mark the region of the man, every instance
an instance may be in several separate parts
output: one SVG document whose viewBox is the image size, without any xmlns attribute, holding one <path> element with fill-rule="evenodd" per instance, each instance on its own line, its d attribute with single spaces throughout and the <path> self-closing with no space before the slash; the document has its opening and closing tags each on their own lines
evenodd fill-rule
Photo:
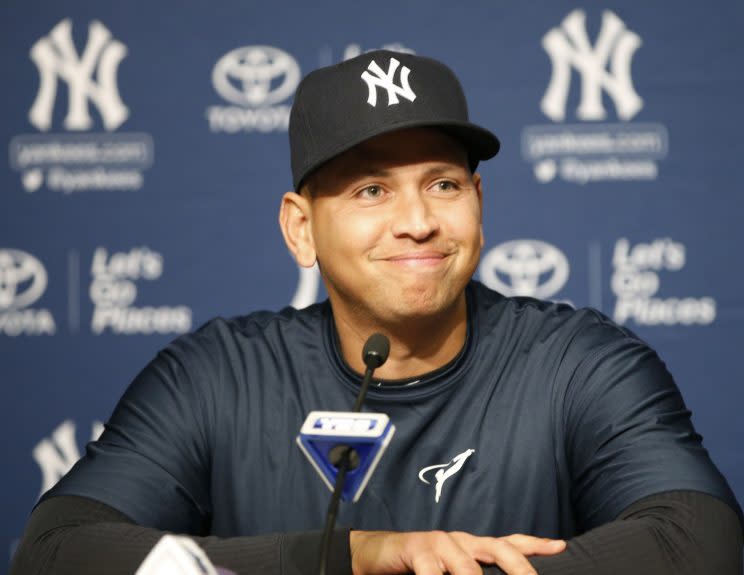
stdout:
<svg viewBox="0 0 744 575">
<path fill-rule="evenodd" d="M 482 183 L 475 166 L 499 151 L 497 137 L 468 121 L 464 96 L 455 75 L 438 61 L 380 50 L 310 74 L 298 88 L 289 125 L 295 190 L 283 196 L 279 221 L 289 249 L 301 266 L 319 265 L 330 301 L 300 311 L 264 312 L 228 321 L 216 320 L 173 343 L 140 374 L 122 398 L 99 441 L 90 445 L 83 460 L 42 499 L 32 516 L 11 573 L 131 573 L 165 529 L 194 535 L 215 563 L 242 573 L 313 573 L 328 493 L 292 440 L 310 410 L 349 410 L 364 367 L 360 352 L 367 337 L 378 330 L 390 337 L 391 351 L 365 406 L 390 415 L 397 433 L 359 503 L 343 507 L 332 551 L 331 572 L 440 574 L 500 573 L 739 573 L 742 536 L 737 501 L 703 449 L 675 385 L 658 357 L 641 341 L 596 312 L 522 298 L 506 298 L 471 280 L 482 248 Z"/>
</svg>

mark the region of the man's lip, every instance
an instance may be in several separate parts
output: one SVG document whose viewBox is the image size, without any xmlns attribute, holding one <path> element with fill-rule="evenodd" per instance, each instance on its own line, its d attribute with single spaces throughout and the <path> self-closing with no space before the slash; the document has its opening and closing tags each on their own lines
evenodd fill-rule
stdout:
<svg viewBox="0 0 744 575">
<path fill-rule="evenodd" d="M 423 260 L 438 259 L 444 259 L 448 254 L 443 252 L 435 251 L 425 251 L 423 252 L 411 252 L 398 254 L 384 258 L 389 261 Z"/>
</svg>

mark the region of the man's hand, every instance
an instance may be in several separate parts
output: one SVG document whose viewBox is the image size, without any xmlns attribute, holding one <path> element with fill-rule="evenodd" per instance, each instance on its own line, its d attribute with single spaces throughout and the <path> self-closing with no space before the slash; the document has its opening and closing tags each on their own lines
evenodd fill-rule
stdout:
<svg viewBox="0 0 744 575">
<path fill-rule="evenodd" d="M 565 541 L 540 538 L 526 535 L 516 534 L 498 538 L 476 536 L 463 532 L 446 532 L 440 531 L 419 532 L 350 531 L 350 546 L 353 575 L 393 575 L 413 572 L 417 575 L 441 575 L 446 572 L 455 575 L 480 575 L 482 571 L 480 564 L 496 565 L 508 575 L 536 575 L 536 571 L 524 557 L 532 555 L 551 555 L 562 552 L 566 546 Z"/>
</svg>

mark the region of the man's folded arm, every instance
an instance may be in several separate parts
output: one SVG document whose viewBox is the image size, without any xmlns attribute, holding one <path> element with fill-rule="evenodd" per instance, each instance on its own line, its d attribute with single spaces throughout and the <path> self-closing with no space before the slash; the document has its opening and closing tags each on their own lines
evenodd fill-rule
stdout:
<svg viewBox="0 0 744 575">
<path fill-rule="evenodd" d="M 11 565 L 10 575 L 133 575 L 148 553 L 166 532 L 138 525 L 112 507 L 88 498 L 73 496 L 51 497 L 39 504 L 32 514 Z M 310 572 L 317 566 L 321 532 L 300 532 L 244 537 L 220 538 L 212 536 L 191 538 L 202 547 L 215 565 L 233 570 L 239 575 L 258 573 L 270 575 L 297 575 Z M 347 574 L 351 572 L 347 529 L 337 529 L 332 542 L 328 574 Z"/>
<path fill-rule="evenodd" d="M 695 491 L 670 491 L 645 498 L 631 505 L 614 521 L 604 524 L 570 540 L 562 553 L 551 556 L 528 558 L 540 575 L 579 575 L 600 573 L 604 575 L 697 575 L 712 573 L 719 575 L 740 575 L 742 571 L 742 527 L 738 516 L 730 506 L 715 497 Z M 486 568 L 486 573 L 490 575 L 502 573 L 498 568 Z"/>
<path fill-rule="evenodd" d="M 567 549 L 559 555 L 529 558 L 540 575 L 624 574 L 649 575 L 712 573 L 738 575 L 742 572 L 742 530 L 738 516 L 728 505 L 709 495 L 691 491 L 674 491 L 654 495 L 632 504 L 616 520 L 591 530 L 570 540 Z M 42 502 L 33 513 L 11 568 L 10 575 L 33 575 L 39 573 L 58 575 L 84 575 L 105 572 L 112 575 L 131 575 L 164 532 L 136 525 L 115 509 L 90 499 L 70 496 L 58 496 Z M 240 575 L 259 573 L 283 575 L 314 573 L 320 538 L 318 531 L 234 538 L 194 537 L 215 564 L 231 569 Z M 336 532 L 332 547 L 330 573 L 351 573 L 347 530 L 340 529 Z M 494 575 L 502 572 L 497 567 L 486 567 L 485 572 Z"/>
</svg>

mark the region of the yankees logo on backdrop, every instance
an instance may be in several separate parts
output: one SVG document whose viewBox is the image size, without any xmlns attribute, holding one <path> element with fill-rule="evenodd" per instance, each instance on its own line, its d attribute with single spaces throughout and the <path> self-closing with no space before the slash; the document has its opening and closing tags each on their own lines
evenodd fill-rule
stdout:
<svg viewBox="0 0 744 575">
<path fill-rule="evenodd" d="M 399 103 L 398 95 L 412 102 L 416 99 L 416 95 L 411 88 L 409 82 L 410 68 L 404 65 L 400 70 L 399 78 L 400 80 L 400 85 L 396 85 L 394 81 L 395 73 L 400 65 L 400 61 L 391 57 L 387 73 L 373 60 L 369 64 L 367 69 L 361 74 L 361 78 L 366 82 L 369 92 L 367 101 L 372 107 L 376 107 L 377 103 L 377 88 L 381 88 L 387 91 L 388 101 L 388 106 Z"/>
<path fill-rule="evenodd" d="M 55 102 L 58 78 L 66 81 L 69 89 L 68 112 L 64 122 L 66 128 L 72 130 L 87 130 L 93 125 L 87 105 L 88 101 L 93 102 L 99 110 L 106 130 L 115 130 L 128 118 L 129 111 L 120 98 L 117 83 L 117 68 L 127 53 L 126 45 L 114 39 L 108 29 L 99 21 L 94 21 L 90 24 L 88 42 L 82 54 L 79 58 L 72 40 L 72 24 L 70 19 L 65 19 L 55 26 L 49 35 L 36 42 L 31 51 L 31 57 L 40 72 L 40 84 L 38 94 L 29 114 L 29 121 L 41 131 L 47 131 L 51 126 L 53 106 Z M 92 80 L 97 69 L 97 81 Z"/>
<path fill-rule="evenodd" d="M 39 497 L 57 483 L 74 465 L 80 459 L 81 455 L 76 439 L 76 426 L 74 422 L 68 419 L 57 426 L 50 436 L 39 441 L 33 449 L 32 454 L 42 473 L 42 484 Z M 100 421 L 93 421 L 91 429 L 91 441 L 97 440 L 105 429 Z"/>
<path fill-rule="evenodd" d="M 522 156 L 533 165 L 534 176 L 539 183 L 546 184 L 557 178 L 580 185 L 603 181 L 654 181 L 659 175 L 658 161 L 666 157 L 668 149 L 668 134 L 665 126 L 657 123 L 630 123 L 644 109 L 644 101 L 635 89 L 631 70 L 634 58 L 643 42 L 637 33 L 629 29 L 619 16 L 607 9 L 602 12 L 601 26 L 593 45 L 587 28 L 587 15 L 583 10 L 575 9 L 542 37 L 542 45 L 552 65 L 552 72 L 545 92 L 540 102 L 540 109 L 554 124 L 525 126 L 522 135 Z M 574 113 L 580 124 L 565 124 L 569 110 L 569 96 L 574 91 L 581 97 Z M 597 123 L 608 121 L 609 111 L 605 106 L 611 100 L 620 123 Z M 580 90 L 572 90 L 571 84 L 574 77 L 580 78 Z"/>
<path fill-rule="evenodd" d="M 87 39 L 80 49 L 75 46 L 72 19 L 66 18 L 53 27 L 49 33 L 35 41 L 29 53 L 39 73 L 39 87 L 28 114 L 28 120 L 40 133 L 16 135 L 11 139 L 9 156 L 11 167 L 21 173 L 21 184 L 26 193 L 34 193 L 42 188 L 67 194 L 92 191 L 136 191 L 144 186 L 144 171 L 153 164 L 154 146 L 152 137 L 146 133 L 120 132 L 119 128 L 130 118 L 130 110 L 121 99 L 118 81 L 119 67 L 129 51 L 123 42 L 113 37 L 109 29 L 100 21 L 91 21 Z M 67 106 L 62 126 L 67 133 L 61 134 L 52 132 L 57 104 Z M 59 94 L 63 85 L 67 86 L 67 99 Z M 100 122 L 104 131 L 98 131 L 96 124 Z"/>
<path fill-rule="evenodd" d="M 571 65 L 580 72 L 582 81 L 581 100 L 576 115 L 583 120 L 602 120 L 607 116 L 601 101 L 603 89 L 613 99 L 620 120 L 629 120 L 643 108 L 643 102 L 633 87 L 630 71 L 632 57 L 642 42 L 637 34 L 627 29 L 624 23 L 612 11 L 604 11 L 602 18 L 602 24 L 596 43 L 592 48 L 587 34 L 584 11 L 574 10 L 564 20 L 560 28 L 553 28 L 543 37 L 543 46 L 552 60 L 553 74 L 541 104 L 542 111 L 555 122 L 564 119 L 571 78 Z M 609 62 L 610 70 L 606 70 Z"/>
</svg>

